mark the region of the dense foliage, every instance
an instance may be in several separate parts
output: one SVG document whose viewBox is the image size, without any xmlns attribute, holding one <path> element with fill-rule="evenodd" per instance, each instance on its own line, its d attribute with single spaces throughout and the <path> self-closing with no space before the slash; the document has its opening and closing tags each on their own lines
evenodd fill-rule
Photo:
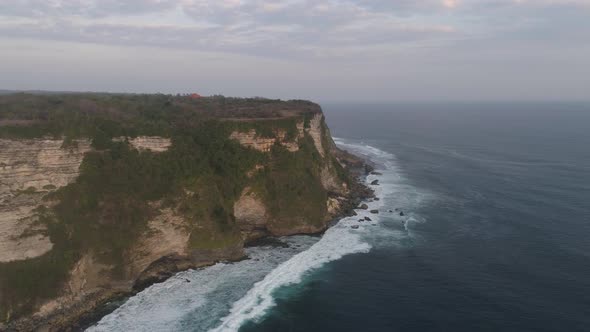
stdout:
<svg viewBox="0 0 590 332">
<path fill-rule="evenodd" d="M 296 122 L 303 120 L 308 127 L 311 115 L 319 110 L 317 105 L 302 101 L 281 102 L 276 100 L 215 97 L 194 100 L 186 96 L 81 94 L 45 96 L 18 94 L 0 97 L 0 138 L 30 138 L 50 136 L 64 138 L 64 149 L 79 137 L 91 137 L 94 150 L 86 154 L 80 169 L 80 175 L 75 182 L 52 193 L 46 199 L 57 202 L 53 209 L 39 207 L 40 222 L 45 223 L 54 248 L 43 256 L 28 260 L 0 264 L 0 315 L 6 319 L 30 312 L 40 301 L 57 296 L 74 263 L 89 251 L 103 263 L 115 266 L 113 278 L 124 278 L 125 252 L 146 229 L 147 223 L 157 212 L 152 203 L 158 201 L 183 213 L 189 227 L 200 231 L 191 233 L 190 244 L 193 249 L 221 248 L 240 242 L 241 238 L 233 214 L 233 204 L 246 186 L 251 186 L 263 197 L 274 222 L 319 224 L 325 216 L 327 193 L 321 185 L 320 170 L 324 161 L 318 153 L 308 135 L 300 142 L 300 151 L 293 153 L 278 144 L 267 154 L 244 147 L 229 138 L 231 131 L 255 129 L 259 135 L 271 137 L 279 127 L 290 139 L 297 136 Z M 136 151 L 125 142 L 112 141 L 114 137 L 149 135 L 169 137 L 173 144 L 167 152 Z M 260 163 L 267 166 L 251 178 L 245 175 Z"/>
</svg>

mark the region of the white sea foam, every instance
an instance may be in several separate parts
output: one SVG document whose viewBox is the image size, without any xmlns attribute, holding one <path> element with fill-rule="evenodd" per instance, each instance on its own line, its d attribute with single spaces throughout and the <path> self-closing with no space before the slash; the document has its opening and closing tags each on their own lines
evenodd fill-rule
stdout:
<svg viewBox="0 0 590 332">
<path fill-rule="evenodd" d="M 299 236 L 282 239 L 290 244 L 289 248 L 264 247 L 247 249 L 250 260 L 229 264 L 220 264 L 199 270 L 183 272 L 163 283 L 155 285 L 129 299 L 125 304 L 103 319 L 95 326 L 88 330 L 92 332 L 116 331 L 237 331 L 246 321 L 259 319 L 275 304 L 273 294 L 280 288 L 301 282 L 306 275 L 328 263 L 349 254 L 369 252 L 376 236 L 384 236 L 384 229 L 374 226 L 385 220 L 396 220 L 398 227 L 387 230 L 393 234 L 407 233 L 408 221 L 401 228 L 400 215 L 383 211 L 384 206 L 393 209 L 392 205 L 403 207 L 415 203 L 420 195 L 400 195 L 401 192 L 414 190 L 403 181 L 393 155 L 368 145 L 351 143 L 337 138 L 338 145 L 354 153 L 372 160 L 382 175 L 368 175 L 367 183 L 379 178 L 380 185 L 373 187 L 380 200 L 368 202 L 369 210 L 357 210 L 358 216 L 345 218 L 326 232 L 319 241 L 316 237 Z M 371 222 L 358 223 L 365 216 L 371 218 Z M 418 221 L 417 217 L 410 214 L 406 219 Z M 381 210 L 380 214 L 370 214 L 373 209 Z M 352 225 L 358 225 L 359 229 L 352 229 Z"/>
<path fill-rule="evenodd" d="M 350 152 L 368 159 L 375 163 L 380 176 L 368 175 L 368 183 L 378 178 L 380 185 L 373 188 L 380 199 L 382 206 L 386 207 L 379 216 L 379 231 L 366 234 L 367 240 L 374 246 L 395 246 L 404 243 L 398 239 L 411 239 L 416 242 L 420 239 L 413 233 L 413 227 L 425 221 L 424 217 L 416 212 L 422 205 L 433 200 L 435 196 L 431 193 L 415 186 L 405 175 L 404 171 L 399 165 L 395 155 L 367 144 L 336 138 L 334 139 L 338 146 Z M 400 216 L 400 211 L 404 211 L 404 216 Z"/>
<path fill-rule="evenodd" d="M 274 305 L 273 292 L 283 286 L 300 282 L 305 273 L 322 266 L 328 262 L 339 259 L 345 255 L 353 253 L 366 252 L 370 249 L 369 244 L 362 242 L 360 236 L 353 231 L 347 224 L 354 221 L 350 220 L 346 222 L 342 222 L 328 230 L 320 241 L 307 250 L 296 255 L 276 268 L 261 281 L 255 284 L 247 294 L 233 305 L 229 315 L 222 319 L 222 324 L 211 331 L 237 331 L 244 322 L 262 316 L 268 309 Z"/>
<path fill-rule="evenodd" d="M 346 255 L 357 253 L 368 252 L 371 248 L 370 244 L 364 241 L 363 235 L 372 230 L 368 223 L 359 224 L 358 219 L 367 216 L 375 222 L 379 220 L 379 215 L 371 214 L 366 211 L 382 209 L 385 204 L 383 197 L 391 192 L 395 181 L 389 181 L 391 176 L 396 177 L 393 158 L 391 154 L 367 145 L 350 144 L 338 139 L 336 143 L 345 148 L 370 159 L 375 162 L 382 175 L 368 175 L 367 180 L 368 184 L 377 179 L 386 181 L 378 186 L 374 187 L 376 195 L 381 200 L 368 202 L 369 210 L 356 210 L 360 216 L 345 218 L 325 233 L 321 239 L 309 249 L 296 255 L 276 268 L 261 281 L 256 283 L 243 298 L 235 302 L 229 314 L 221 320 L 221 324 L 210 332 L 216 332 L 237 331 L 245 322 L 262 317 L 275 304 L 273 294 L 277 290 L 282 287 L 299 283 L 305 275 L 331 261 L 339 259 Z M 351 229 L 352 224 L 362 226 L 358 229 Z"/>
<path fill-rule="evenodd" d="M 115 331 L 205 331 L 219 324 L 219 318 L 229 311 L 231 304 L 242 297 L 255 282 L 262 279 L 277 266 L 297 253 L 307 249 L 319 239 L 315 237 L 305 236 L 297 236 L 282 239 L 290 247 L 263 247 L 247 248 L 247 254 L 251 259 L 229 264 L 222 263 L 206 268 L 182 272 L 162 283 L 154 285 L 132 297 L 124 304 L 112 313 L 106 316 L 95 326 L 87 330 L 92 332 Z"/>
</svg>

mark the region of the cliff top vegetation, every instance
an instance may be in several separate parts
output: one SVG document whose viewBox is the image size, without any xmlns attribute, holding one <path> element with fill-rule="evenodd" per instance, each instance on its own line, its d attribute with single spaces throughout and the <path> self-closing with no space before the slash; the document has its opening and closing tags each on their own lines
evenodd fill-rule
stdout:
<svg viewBox="0 0 590 332">
<path fill-rule="evenodd" d="M 219 119 L 237 122 L 251 122 L 265 120 L 277 120 L 322 112 L 320 107 L 312 102 L 300 100 L 285 101 L 261 98 L 238 98 L 219 96 L 206 97 L 195 99 L 188 95 L 75 93 L 67 94 L 43 94 L 16 93 L 0 96 L 0 137 L 9 138 L 33 138 L 45 136 L 92 137 L 96 135 L 98 129 L 109 137 L 151 135 L 170 136 L 173 129 L 199 126 L 202 122 L 213 119 Z"/>
</svg>

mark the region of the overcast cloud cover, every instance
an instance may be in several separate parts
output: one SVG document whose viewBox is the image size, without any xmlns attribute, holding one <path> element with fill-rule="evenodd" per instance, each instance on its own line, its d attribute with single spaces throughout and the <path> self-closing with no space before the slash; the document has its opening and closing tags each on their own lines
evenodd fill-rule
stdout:
<svg viewBox="0 0 590 332">
<path fill-rule="evenodd" d="M 321 101 L 466 100 L 590 100 L 590 0 L 286 0 L 282 1 L 250 0 L 0 0 L 0 89 L 76 90 L 173 93 L 195 91 L 206 94 L 292 98 L 307 98 Z"/>
</svg>

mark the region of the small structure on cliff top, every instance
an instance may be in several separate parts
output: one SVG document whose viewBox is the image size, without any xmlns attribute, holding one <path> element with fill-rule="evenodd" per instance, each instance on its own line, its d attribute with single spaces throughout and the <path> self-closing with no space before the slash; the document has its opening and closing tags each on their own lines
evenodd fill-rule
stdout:
<svg viewBox="0 0 590 332">
<path fill-rule="evenodd" d="M 192 93 L 189 97 L 192 99 L 199 99 L 204 97 L 197 93 Z"/>
</svg>

